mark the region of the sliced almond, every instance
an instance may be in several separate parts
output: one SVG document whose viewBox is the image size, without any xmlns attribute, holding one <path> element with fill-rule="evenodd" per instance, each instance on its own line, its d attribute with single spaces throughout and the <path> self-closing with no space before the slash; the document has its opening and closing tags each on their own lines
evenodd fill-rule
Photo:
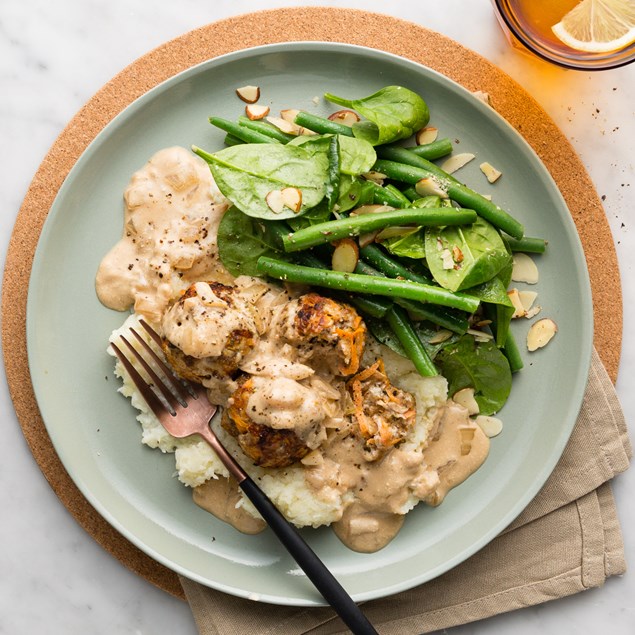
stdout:
<svg viewBox="0 0 635 635">
<path fill-rule="evenodd" d="M 447 173 L 451 174 L 455 172 L 464 166 L 475 158 L 475 155 L 471 153 L 458 153 L 460 154 L 453 155 L 442 163 L 440 167 Z"/>
<path fill-rule="evenodd" d="M 377 236 L 380 230 L 377 230 L 363 234 L 358 237 L 358 243 L 360 248 L 365 247 L 375 242 Z"/>
<path fill-rule="evenodd" d="M 288 121 L 280 117 L 268 116 L 267 121 L 283 132 L 297 136 L 302 134 L 303 129 L 295 123 Z"/>
<path fill-rule="evenodd" d="M 236 89 L 236 93 L 241 100 L 249 104 L 257 102 L 260 97 L 260 88 L 257 86 L 248 85 L 240 88 Z"/>
<path fill-rule="evenodd" d="M 539 279 L 539 274 L 537 266 L 531 257 L 524 253 L 515 253 L 513 256 L 513 261 L 512 280 L 516 282 L 523 282 L 529 284 L 536 284 Z"/>
<path fill-rule="evenodd" d="M 359 259 L 359 250 L 356 242 L 349 238 L 345 238 L 339 241 L 338 240 L 332 255 L 332 270 L 337 271 L 351 273 L 355 270 Z"/>
<path fill-rule="evenodd" d="M 355 112 L 351 110 L 343 109 L 345 110 L 340 110 L 329 115 L 328 119 L 337 123 L 345 125 L 350 126 L 360 121 L 359 115 Z"/>
<path fill-rule="evenodd" d="M 303 465 L 308 466 L 315 467 L 323 465 L 324 461 L 323 454 L 319 450 L 315 449 L 309 453 L 300 460 Z"/>
<path fill-rule="evenodd" d="M 279 214 L 284 210 L 285 204 L 283 199 L 283 195 L 281 190 L 272 190 L 266 195 L 265 200 L 268 206 L 275 214 Z"/>
<path fill-rule="evenodd" d="M 453 401 L 467 409 L 469 415 L 477 415 L 480 411 L 479 406 L 474 397 L 474 389 L 470 387 L 459 390 L 455 393 L 452 398 Z"/>
<path fill-rule="evenodd" d="M 488 342 L 494 339 L 493 335 L 489 333 L 475 329 L 468 328 L 466 332 L 474 337 L 475 341 L 480 342 Z"/>
<path fill-rule="evenodd" d="M 453 258 L 456 263 L 459 263 L 463 261 L 464 257 L 462 250 L 456 245 L 455 244 L 452 248 L 452 254 Z"/>
<path fill-rule="evenodd" d="M 518 293 L 520 301 L 522 305 L 527 312 L 531 309 L 536 299 L 538 294 L 533 291 L 519 291 Z"/>
<path fill-rule="evenodd" d="M 295 124 L 295 119 L 300 111 L 297 109 L 285 109 L 280 111 L 280 118 L 289 123 Z"/>
<path fill-rule="evenodd" d="M 371 171 L 361 175 L 367 180 L 372 181 L 381 185 L 387 177 L 385 174 L 375 171 Z"/>
<path fill-rule="evenodd" d="M 245 108 L 246 116 L 251 120 L 258 120 L 262 119 L 269 114 L 270 110 L 269 106 L 254 104 L 248 104 Z"/>
<path fill-rule="evenodd" d="M 448 193 L 442 186 L 439 180 L 433 177 L 426 177 L 421 179 L 416 183 L 415 188 L 418 195 L 423 197 L 433 195 L 438 196 L 441 198 L 448 198 Z"/>
<path fill-rule="evenodd" d="M 542 307 L 538 305 L 534 305 L 531 309 L 527 310 L 525 317 L 528 319 L 530 319 L 534 317 L 541 312 L 542 308 Z"/>
<path fill-rule="evenodd" d="M 449 270 L 454 269 L 455 263 L 450 250 L 446 248 L 441 252 L 440 256 L 442 260 L 442 266 L 444 270 Z"/>
<path fill-rule="evenodd" d="M 500 419 L 490 416 L 480 415 L 475 418 L 475 422 L 481 429 L 488 438 L 494 437 L 501 433 L 503 428 L 503 423 Z"/>
<path fill-rule="evenodd" d="M 512 303 L 514 307 L 514 312 L 512 315 L 512 319 L 520 318 L 525 316 L 527 312 L 521 301 L 518 289 L 515 288 L 508 290 L 507 294 Z"/>
<path fill-rule="evenodd" d="M 354 209 L 350 214 L 355 216 L 388 211 L 395 209 L 390 206 L 378 204 L 367 204 Z"/>
<path fill-rule="evenodd" d="M 448 340 L 452 336 L 452 332 L 446 329 L 441 329 L 429 339 L 429 344 L 435 344 L 442 343 Z"/>
<path fill-rule="evenodd" d="M 503 174 L 499 170 L 495 168 L 488 162 L 482 162 L 479 167 L 490 183 L 494 183 Z"/>
<path fill-rule="evenodd" d="M 300 211 L 302 204 L 302 191 L 297 188 L 292 187 L 288 187 L 281 190 L 282 198 L 284 205 L 293 211 L 297 213 Z"/>
<path fill-rule="evenodd" d="M 417 145 L 426 145 L 435 141 L 438 137 L 438 129 L 435 127 L 425 127 L 416 132 L 415 139 Z"/>
<path fill-rule="evenodd" d="M 395 226 L 382 229 L 376 236 L 376 240 L 380 242 L 386 240 L 390 238 L 399 237 L 403 237 L 417 232 L 419 228 L 418 227 L 404 226 Z"/>
<path fill-rule="evenodd" d="M 529 330 L 527 337 L 527 344 L 528 350 L 532 352 L 547 345 L 558 331 L 557 326 L 555 322 L 548 318 L 544 318 L 534 323 Z"/>
</svg>

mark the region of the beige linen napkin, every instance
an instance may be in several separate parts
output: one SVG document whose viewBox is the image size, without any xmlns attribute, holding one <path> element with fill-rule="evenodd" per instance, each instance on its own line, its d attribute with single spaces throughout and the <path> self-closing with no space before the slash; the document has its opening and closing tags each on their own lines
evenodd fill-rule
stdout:
<svg viewBox="0 0 635 635">
<path fill-rule="evenodd" d="M 364 611 L 382 635 L 398 635 L 426 633 L 566 596 L 603 584 L 607 577 L 624 573 L 626 568 L 621 533 L 609 481 L 615 475 L 627 469 L 632 453 L 625 422 L 614 388 L 595 350 L 588 383 L 580 414 L 564 454 L 544 487 L 518 518 L 499 536 L 471 558 L 442 576 L 414 589 L 364 604 Z M 181 577 L 182 584 L 201 635 L 302 635 L 334 635 L 349 632 L 330 608 L 301 608 L 266 605 L 223 594 Z"/>
</svg>

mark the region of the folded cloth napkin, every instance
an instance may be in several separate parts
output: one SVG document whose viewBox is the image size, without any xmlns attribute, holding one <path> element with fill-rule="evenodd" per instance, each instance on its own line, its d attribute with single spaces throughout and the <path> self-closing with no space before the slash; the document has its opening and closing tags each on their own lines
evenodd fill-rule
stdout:
<svg viewBox="0 0 635 635">
<path fill-rule="evenodd" d="M 627 469 L 632 452 L 624 418 L 613 386 L 598 356 L 594 350 L 587 389 L 575 427 L 561 460 L 540 492 L 516 520 L 492 542 L 465 562 L 436 579 L 413 589 L 385 598 L 364 603 L 364 611 L 382 635 L 397 635 L 426 633 L 566 596 L 603 584 L 608 577 L 624 573 L 626 567 L 621 533 L 609 481 L 615 475 Z M 210 589 L 185 578 L 180 579 L 201 635 L 242 635 L 247 632 L 262 635 L 335 635 L 349 632 L 330 608 L 300 608 L 259 604 Z"/>
</svg>

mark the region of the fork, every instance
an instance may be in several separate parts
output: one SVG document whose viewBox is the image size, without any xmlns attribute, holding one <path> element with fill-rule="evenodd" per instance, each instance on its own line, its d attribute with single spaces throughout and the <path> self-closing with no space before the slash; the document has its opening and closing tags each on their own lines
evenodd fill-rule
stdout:
<svg viewBox="0 0 635 635">
<path fill-rule="evenodd" d="M 376 631 L 365 615 L 325 565 L 300 535 L 221 443 L 210 426 L 211 419 L 218 408 L 209 402 L 205 387 L 188 383 L 178 378 L 147 342 L 134 328 L 129 328 L 140 348 L 153 362 L 154 366 L 145 359 L 144 354 L 123 335 L 118 336 L 150 380 L 149 384 L 130 360 L 115 343 L 111 342 L 111 347 L 148 405 L 168 433 L 177 438 L 198 434 L 209 444 L 280 541 L 321 594 L 355 635 L 378 635 Z M 161 337 L 146 321 L 140 320 L 141 326 L 160 348 L 162 344 Z"/>
</svg>

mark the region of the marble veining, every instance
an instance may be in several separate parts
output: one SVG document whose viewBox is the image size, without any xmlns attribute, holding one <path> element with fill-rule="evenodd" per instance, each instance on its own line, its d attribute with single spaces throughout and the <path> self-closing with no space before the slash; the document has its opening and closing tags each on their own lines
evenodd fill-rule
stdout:
<svg viewBox="0 0 635 635">
<path fill-rule="evenodd" d="M 335 5 L 393 14 L 440 32 L 473 49 L 514 77 L 546 110 L 570 140 L 602 196 L 620 260 L 625 312 L 624 342 L 618 389 L 628 421 L 634 422 L 635 395 L 630 386 L 635 369 L 635 336 L 629 326 L 635 314 L 633 189 L 635 181 L 632 141 L 635 137 L 635 66 L 594 74 L 560 70 L 510 48 L 501 33 L 488 1 L 443 0 L 407 1 L 388 4 L 377 0 L 326 2 L 319 0 L 264 2 L 238 0 L 201 3 L 196 1 L 90 0 L 79 3 L 72 0 L 3 0 L 0 6 L 0 172 L 3 176 L 3 202 L 0 215 L 2 265 L 15 217 L 32 176 L 57 135 L 85 101 L 122 68 L 161 43 L 215 20 L 259 9 L 303 5 Z M 30 453 L 17 422 L 5 381 L 0 382 L 4 451 L 0 469 L 0 545 L 0 634 L 44 633 L 52 635 L 71 633 L 154 635 L 170 634 L 193 635 L 197 630 L 187 606 L 138 578 L 102 549 L 78 525 L 54 495 Z M 630 572 L 620 579 L 610 579 L 603 588 L 450 630 L 458 635 L 509 633 L 555 635 L 605 632 L 622 635 L 635 632 L 635 579 Z M 613 482 L 630 564 L 635 556 L 635 496 L 635 472 L 631 470 Z"/>
</svg>

